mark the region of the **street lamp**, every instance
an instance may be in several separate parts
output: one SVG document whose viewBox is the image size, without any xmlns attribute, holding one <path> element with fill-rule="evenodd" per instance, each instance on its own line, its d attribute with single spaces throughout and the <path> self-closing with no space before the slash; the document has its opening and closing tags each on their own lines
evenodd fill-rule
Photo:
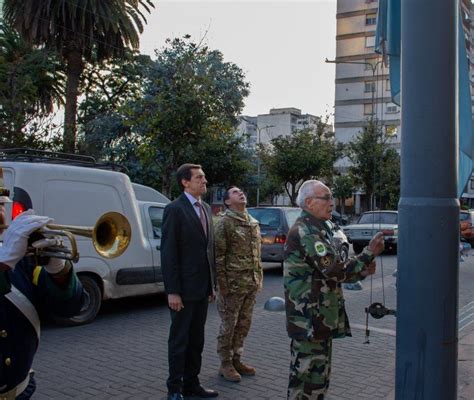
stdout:
<svg viewBox="0 0 474 400">
<path fill-rule="evenodd" d="M 265 129 L 269 129 L 270 128 L 275 127 L 275 125 L 266 125 L 262 127 L 259 127 L 258 124 L 245 118 L 246 117 L 242 117 L 242 119 L 248 123 L 256 128 L 257 132 L 257 148 L 261 141 L 261 131 Z M 257 156 L 257 186 L 256 201 L 256 205 L 258 208 L 260 201 L 260 178 L 261 170 L 260 157 Z"/>
<path fill-rule="evenodd" d="M 326 57 L 325 62 L 325 63 L 344 64 L 355 64 L 369 66 L 371 70 L 374 84 L 374 86 L 372 89 L 372 99 L 371 104 L 372 108 L 371 115 L 372 122 L 376 121 L 375 120 L 374 118 L 375 108 L 375 92 L 377 87 L 376 82 L 375 76 L 378 66 L 383 63 L 383 59 L 379 60 L 375 63 L 372 63 L 364 61 L 346 61 L 332 60 L 328 60 Z M 382 94 L 382 100 L 383 98 L 383 92 Z"/>
<path fill-rule="evenodd" d="M 371 104 L 371 120 L 372 124 L 377 123 L 374 117 L 375 111 L 375 93 L 377 89 L 377 84 L 378 80 L 375 76 L 378 66 L 383 63 L 383 59 L 378 60 L 376 63 L 372 63 L 364 61 L 349 61 L 329 60 L 326 58 L 324 63 L 343 64 L 352 64 L 369 66 L 371 70 L 374 85 L 371 91 L 372 95 Z M 375 197 L 374 199 L 374 192 L 370 201 L 370 208 L 374 210 Z M 382 105 L 383 103 L 383 90 L 382 92 Z M 375 127 L 373 124 L 373 130 Z M 383 111 L 382 114 L 383 117 Z"/>
</svg>

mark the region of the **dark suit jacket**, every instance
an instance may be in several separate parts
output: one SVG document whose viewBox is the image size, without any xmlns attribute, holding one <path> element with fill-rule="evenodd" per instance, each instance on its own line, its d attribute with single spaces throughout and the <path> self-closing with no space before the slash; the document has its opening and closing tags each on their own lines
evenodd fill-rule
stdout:
<svg viewBox="0 0 474 400">
<path fill-rule="evenodd" d="M 207 219 L 208 234 L 206 238 L 203 228 L 193 206 L 184 193 L 175 200 L 166 206 L 163 216 L 161 250 L 161 267 L 167 294 L 180 294 L 183 300 L 200 300 L 212 293 L 211 289 L 215 287 L 214 236 L 210 206 L 203 202 L 203 204 Z"/>
</svg>

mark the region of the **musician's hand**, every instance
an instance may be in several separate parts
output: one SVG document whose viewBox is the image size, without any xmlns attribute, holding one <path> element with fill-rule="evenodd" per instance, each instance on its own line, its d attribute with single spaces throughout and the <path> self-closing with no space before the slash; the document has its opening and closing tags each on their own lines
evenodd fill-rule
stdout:
<svg viewBox="0 0 474 400">
<path fill-rule="evenodd" d="M 64 260 L 52 257 L 50 257 L 48 264 L 44 266 L 44 269 L 50 274 L 56 274 L 62 271 L 64 267 Z"/>
<path fill-rule="evenodd" d="M 16 264 L 25 256 L 27 249 L 29 236 L 35 231 L 43 227 L 52 221 L 52 219 L 48 217 L 34 215 L 34 210 L 27 210 L 14 219 L 4 233 L 3 238 L 3 245 L 0 249 L 0 263 L 7 265 L 12 269 L 14 269 Z"/>
<path fill-rule="evenodd" d="M 169 294 L 168 297 L 168 304 L 170 308 L 171 309 L 177 312 L 178 312 L 185 307 L 184 306 L 180 295 L 178 294 Z"/>
</svg>

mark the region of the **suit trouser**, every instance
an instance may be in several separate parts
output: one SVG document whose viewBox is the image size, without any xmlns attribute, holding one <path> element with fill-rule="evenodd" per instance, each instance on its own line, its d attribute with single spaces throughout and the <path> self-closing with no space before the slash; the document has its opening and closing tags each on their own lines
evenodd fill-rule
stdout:
<svg viewBox="0 0 474 400">
<path fill-rule="evenodd" d="M 183 301 L 184 308 L 178 312 L 171 310 L 171 324 L 169 333 L 168 346 L 169 377 L 167 381 L 168 392 L 180 392 L 184 389 L 188 389 L 195 388 L 200 385 L 198 376 L 200 372 L 202 353 L 204 345 L 204 328 L 207 316 L 208 304 L 207 295 L 204 299 L 196 301 Z"/>
</svg>

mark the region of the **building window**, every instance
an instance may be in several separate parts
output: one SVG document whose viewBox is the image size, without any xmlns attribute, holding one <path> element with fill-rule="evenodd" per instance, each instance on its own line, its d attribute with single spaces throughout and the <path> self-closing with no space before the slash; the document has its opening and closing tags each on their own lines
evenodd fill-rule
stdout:
<svg viewBox="0 0 474 400">
<path fill-rule="evenodd" d="M 397 105 L 396 105 L 392 103 L 387 103 L 386 106 L 386 112 L 389 113 L 398 113 L 399 111 Z"/>
<path fill-rule="evenodd" d="M 364 115 L 372 115 L 373 113 L 373 107 L 372 103 L 366 103 L 368 104 L 364 104 Z"/>
<path fill-rule="evenodd" d="M 391 90 L 391 86 L 390 79 L 386 79 L 386 90 L 389 91 Z"/>
<path fill-rule="evenodd" d="M 374 47 L 375 45 L 375 36 L 366 36 L 365 39 L 365 47 Z"/>
<path fill-rule="evenodd" d="M 377 15 L 375 13 L 371 13 L 366 15 L 366 19 L 365 22 L 366 26 L 375 25 L 376 25 L 376 21 Z"/>
<path fill-rule="evenodd" d="M 397 126 L 395 125 L 386 125 L 385 128 L 385 132 L 388 137 L 393 137 L 397 135 Z"/>
<path fill-rule="evenodd" d="M 373 82 L 365 82 L 364 85 L 364 92 L 367 93 L 375 92 L 375 82 L 371 81 Z"/>
<path fill-rule="evenodd" d="M 474 180 L 470 180 L 470 189 L 474 189 Z"/>
</svg>

